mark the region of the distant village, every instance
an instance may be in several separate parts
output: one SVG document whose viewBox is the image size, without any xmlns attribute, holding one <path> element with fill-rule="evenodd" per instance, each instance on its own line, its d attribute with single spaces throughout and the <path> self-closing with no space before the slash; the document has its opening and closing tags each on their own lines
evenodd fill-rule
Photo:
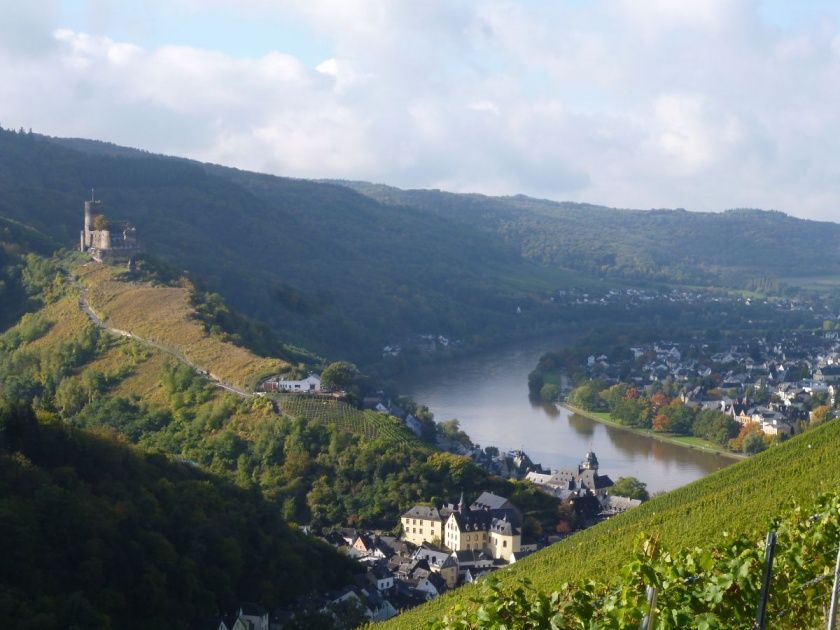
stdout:
<svg viewBox="0 0 840 630">
<path fill-rule="evenodd" d="M 614 307 L 629 308 L 662 304 L 706 304 L 756 306 L 767 306 L 782 312 L 800 312 L 833 317 L 837 315 L 828 306 L 814 301 L 796 297 L 751 297 L 736 293 L 704 290 L 693 290 L 682 288 L 638 288 L 627 287 L 602 290 L 592 288 L 582 289 L 577 288 L 556 290 L 548 299 L 553 303 L 568 306 Z"/>
<path fill-rule="evenodd" d="M 824 406 L 831 410 L 837 407 L 840 384 L 840 332 L 826 331 L 813 333 L 793 331 L 779 334 L 778 338 L 771 340 L 761 337 L 722 347 L 707 343 L 662 341 L 632 347 L 626 356 L 613 357 L 603 354 L 587 356 L 584 372 L 588 378 L 609 383 L 627 383 L 649 391 L 654 384 L 678 391 L 679 399 L 688 407 L 720 411 L 730 416 L 741 425 L 754 424 L 766 435 L 787 436 L 794 432 L 797 424 L 811 420 L 814 408 Z"/>
</svg>

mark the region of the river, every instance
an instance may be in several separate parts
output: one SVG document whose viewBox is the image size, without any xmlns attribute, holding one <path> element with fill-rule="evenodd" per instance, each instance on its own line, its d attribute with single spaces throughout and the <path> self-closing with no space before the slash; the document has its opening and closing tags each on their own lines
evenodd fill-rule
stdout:
<svg viewBox="0 0 840 630">
<path fill-rule="evenodd" d="M 561 342 L 542 341 L 529 342 L 448 362 L 406 374 L 400 378 L 400 388 L 419 403 L 428 405 L 438 421 L 456 418 L 473 441 L 484 446 L 493 445 L 503 449 L 523 449 L 535 462 L 551 469 L 576 466 L 591 448 L 598 457 L 601 474 L 607 474 L 614 480 L 622 476 L 634 476 L 645 482 L 651 492 L 669 490 L 683 485 L 733 463 L 730 458 L 674 445 L 605 425 L 566 410 L 529 402 L 527 376 L 544 352 L 561 347 Z"/>
</svg>

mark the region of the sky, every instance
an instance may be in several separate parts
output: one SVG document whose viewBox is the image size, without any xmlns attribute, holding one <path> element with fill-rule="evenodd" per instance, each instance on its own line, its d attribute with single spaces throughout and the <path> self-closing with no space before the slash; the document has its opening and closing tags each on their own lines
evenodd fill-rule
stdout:
<svg viewBox="0 0 840 630">
<path fill-rule="evenodd" d="M 89 138 L 289 177 L 362 179 L 407 188 L 431 188 L 498 195 L 517 194 L 635 208 L 680 207 L 711 212 L 738 207 L 777 209 L 804 218 L 840 221 L 840 3 L 817 0 L 543 0 L 145 0 L 0 0 L 0 125 L 60 136 Z"/>
</svg>

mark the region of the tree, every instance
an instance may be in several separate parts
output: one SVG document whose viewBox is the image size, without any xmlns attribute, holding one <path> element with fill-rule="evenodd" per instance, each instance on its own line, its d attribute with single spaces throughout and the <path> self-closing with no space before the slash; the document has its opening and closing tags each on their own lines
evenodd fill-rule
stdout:
<svg viewBox="0 0 840 630">
<path fill-rule="evenodd" d="M 440 422 L 437 426 L 439 434 L 446 439 L 462 444 L 466 447 L 471 447 L 472 443 L 468 435 L 460 428 L 460 422 L 456 419 L 451 419 L 446 421 Z"/>
<path fill-rule="evenodd" d="M 670 421 L 670 430 L 674 433 L 686 435 L 691 434 L 696 412 L 691 408 L 682 403 L 680 400 L 673 400 L 669 405 L 662 410 L 663 414 L 667 415 Z"/>
<path fill-rule="evenodd" d="M 65 378 L 60 383 L 55 392 L 55 404 L 58 409 L 65 418 L 69 417 L 77 413 L 88 401 L 88 397 L 85 391 L 80 385 L 77 379 L 73 378 Z"/>
<path fill-rule="evenodd" d="M 657 414 L 661 408 L 665 407 L 669 402 L 667 398 L 663 392 L 658 391 L 649 398 L 651 409 L 652 414 Z"/>
<path fill-rule="evenodd" d="M 572 405 L 585 410 L 594 410 L 598 405 L 598 387 L 596 383 L 592 381 L 588 381 L 573 389 L 569 397 L 569 401 Z"/>
<path fill-rule="evenodd" d="M 666 433 L 671 432 L 671 419 L 664 413 L 659 413 L 653 418 L 652 425 L 652 429 L 657 432 Z"/>
<path fill-rule="evenodd" d="M 695 436 L 703 438 L 721 445 L 725 445 L 733 438 L 737 436 L 740 428 L 739 424 L 729 416 L 721 412 L 712 410 L 704 410 L 698 414 L 693 426 L 692 432 Z"/>
<path fill-rule="evenodd" d="M 540 398 L 545 402 L 552 402 L 556 401 L 559 397 L 560 391 L 557 385 L 550 383 L 546 383 L 540 390 Z"/>
<path fill-rule="evenodd" d="M 543 375 L 539 368 L 529 373 L 528 382 L 529 392 L 534 396 L 539 395 L 544 383 Z"/>
<path fill-rule="evenodd" d="M 622 383 L 618 383 L 600 392 L 599 397 L 606 403 L 608 410 L 612 412 L 622 400 L 623 400 L 628 389 L 627 385 Z"/>
<path fill-rule="evenodd" d="M 822 405 L 812 409 L 810 421 L 811 426 L 816 426 L 826 421 L 830 416 L 830 411 L 827 405 Z"/>
<path fill-rule="evenodd" d="M 770 393 L 764 388 L 758 388 L 751 386 L 746 388 L 746 397 L 752 400 L 757 405 L 767 404 L 770 400 Z"/>
<path fill-rule="evenodd" d="M 108 222 L 106 218 L 103 214 L 97 214 L 94 218 L 94 229 L 98 231 L 103 230 L 108 230 Z"/>
<path fill-rule="evenodd" d="M 752 431 L 743 439 L 743 453 L 751 455 L 765 450 L 767 446 L 760 431 Z"/>
<path fill-rule="evenodd" d="M 348 362 L 341 361 L 332 363 L 325 368 L 321 375 L 321 387 L 327 391 L 338 390 L 346 390 L 351 387 L 355 378 L 358 374 L 356 366 Z"/>
<path fill-rule="evenodd" d="M 645 501 L 649 499 L 650 497 L 646 484 L 633 476 L 619 477 L 610 489 L 610 492 L 614 495 Z"/>
<path fill-rule="evenodd" d="M 611 418 L 623 424 L 630 426 L 647 428 L 651 426 L 650 417 L 650 409 L 645 399 L 637 398 L 625 398 L 617 403 L 615 407 L 611 412 Z"/>
</svg>

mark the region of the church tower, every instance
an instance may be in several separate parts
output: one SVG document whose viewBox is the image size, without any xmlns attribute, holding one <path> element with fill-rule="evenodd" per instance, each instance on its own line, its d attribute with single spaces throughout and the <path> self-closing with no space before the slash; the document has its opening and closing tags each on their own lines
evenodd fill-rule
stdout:
<svg viewBox="0 0 840 630">
<path fill-rule="evenodd" d="M 594 452 L 591 450 L 587 452 L 585 457 L 580 466 L 581 471 L 586 470 L 592 470 L 597 473 L 599 466 L 597 458 Z"/>
</svg>

